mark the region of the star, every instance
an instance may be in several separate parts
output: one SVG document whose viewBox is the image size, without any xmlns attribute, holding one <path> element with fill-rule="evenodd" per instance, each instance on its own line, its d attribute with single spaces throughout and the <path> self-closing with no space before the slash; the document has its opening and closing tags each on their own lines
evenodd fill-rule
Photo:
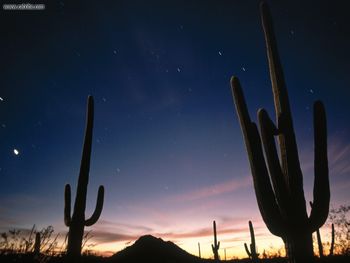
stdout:
<svg viewBox="0 0 350 263">
<path fill-rule="evenodd" d="M 16 156 L 19 155 L 19 151 L 15 148 L 14 150 L 13 148 L 13 152 Z"/>
</svg>

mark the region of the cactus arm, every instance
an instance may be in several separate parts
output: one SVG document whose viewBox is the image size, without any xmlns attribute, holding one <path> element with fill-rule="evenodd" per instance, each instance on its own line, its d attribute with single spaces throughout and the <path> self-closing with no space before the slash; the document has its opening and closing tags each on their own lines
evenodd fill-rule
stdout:
<svg viewBox="0 0 350 263">
<path fill-rule="evenodd" d="M 329 255 L 332 256 L 333 256 L 334 246 L 334 231 L 335 233 L 334 229 L 334 225 L 332 222 L 331 229 L 332 227 L 331 238 L 331 244 L 330 251 Z"/>
<path fill-rule="evenodd" d="M 323 104 L 319 101 L 314 102 L 314 141 L 315 155 L 314 166 L 315 174 L 313 196 L 314 199 L 309 221 L 310 225 L 311 231 L 314 231 L 322 226 L 326 220 L 328 215 L 329 206 L 330 198 L 330 193 L 328 171 L 327 144 L 327 132 L 326 117 L 325 110 Z"/>
<path fill-rule="evenodd" d="M 317 229 L 316 233 L 318 246 L 319 252 L 319 256 L 322 257 L 324 256 L 323 251 L 323 246 L 320 233 L 319 229 Z"/>
<path fill-rule="evenodd" d="M 277 120 L 279 129 L 281 129 L 279 137 L 281 154 L 282 164 L 288 185 L 292 175 L 293 167 L 299 167 L 299 164 L 297 150 L 291 117 L 289 101 L 284 78 L 283 70 L 280 61 L 270 12 L 268 6 L 265 2 L 261 2 L 261 16 L 266 46 L 270 76 L 272 87 L 275 107 Z"/>
<path fill-rule="evenodd" d="M 249 258 L 251 257 L 251 254 L 248 247 L 246 243 L 244 243 L 245 250 Z"/>
<path fill-rule="evenodd" d="M 288 202 L 289 198 L 289 193 L 284 180 L 284 176 L 281 168 L 279 159 L 276 148 L 274 136 L 278 134 L 278 131 L 273 122 L 268 115 L 265 109 L 260 109 L 258 112 L 258 116 L 260 127 L 262 140 L 268 165 L 270 176 L 272 182 L 273 188 L 278 204 L 280 211 L 286 219 L 290 213 L 288 210 L 289 206 Z"/>
<path fill-rule="evenodd" d="M 71 192 L 70 185 L 68 184 L 66 184 L 65 189 L 65 198 L 64 215 L 64 222 L 67 227 L 69 227 L 71 222 Z"/>
<path fill-rule="evenodd" d="M 104 187 L 101 185 L 99 188 L 98 193 L 96 205 L 94 212 L 90 218 L 86 220 L 85 221 L 85 226 L 90 226 L 96 223 L 100 216 L 102 211 L 104 200 Z"/>
<path fill-rule="evenodd" d="M 283 223 L 270 181 L 263 154 L 260 137 L 255 123 L 251 122 L 241 86 L 237 77 L 233 77 L 231 80 L 231 85 L 233 97 L 241 126 L 250 163 L 255 191 L 258 205 L 263 219 L 271 233 L 278 236 L 283 236 Z"/>
<path fill-rule="evenodd" d="M 279 133 L 278 137 L 284 176 L 287 186 L 293 194 L 293 199 L 289 206 L 294 210 L 295 218 L 299 218 L 298 221 L 303 221 L 307 219 L 306 208 L 306 204 L 304 196 L 302 172 L 301 171 L 296 141 L 295 137 L 287 90 L 284 79 L 283 70 L 280 61 L 277 47 L 277 43 L 274 34 L 271 15 L 267 4 L 262 1 L 261 8 L 261 13 L 263 29 L 264 33 L 269 66 L 270 75 L 272 86 L 275 107 Z"/>
<path fill-rule="evenodd" d="M 271 15 L 268 6 L 265 2 L 262 2 L 260 6 L 261 12 L 261 16 L 266 45 L 266 49 L 268 56 L 268 61 L 270 72 L 270 77 L 272 85 L 275 106 L 276 112 L 278 116 L 283 112 L 290 113 L 290 109 L 287 90 L 286 89 L 283 70 L 280 61 L 273 27 Z"/>
<path fill-rule="evenodd" d="M 281 215 L 273 190 L 264 161 L 264 157 L 262 155 L 263 159 L 260 164 L 253 169 L 252 170 L 254 188 L 255 190 L 258 206 L 264 221 L 271 233 L 277 236 L 283 237 L 285 233 L 285 223 Z M 254 137 L 256 138 L 255 142 L 256 148 L 262 156 L 261 142 L 255 123 L 251 126 L 253 127 Z"/>
<path fill-rule="evenodd" d="M 317 228 L 316 231 L 317 245 L 318 243 L 319 256 L 322 257 L 324 256 L 323 251 L 323 246 L 322 242 L 319 228 Z M 311 208 L 312 210 L 313 208 L 313 202 L 310 201 L 309 203 Z"/>
</svg>

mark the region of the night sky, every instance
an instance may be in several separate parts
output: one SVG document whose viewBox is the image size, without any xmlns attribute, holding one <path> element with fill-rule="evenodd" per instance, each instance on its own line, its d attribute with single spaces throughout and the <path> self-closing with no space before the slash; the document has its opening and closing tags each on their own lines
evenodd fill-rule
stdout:
<svg viewBox="0 0 350 263">
<path fill-rule="evenodd" d="M 67 229 L 63 224 L 64 184 L 71 183 L 74 197 L 80 162 L 85 121 L 86 101 L 88 94 L 93 95 L 95 100 L 95 120 L 90 178 L 86 216 L 90 216 L 95 205 L 98 185 L 105 185 L 105 203 L 100 220 L 91 228 L 97 250 L 116 252 L 142 235 L 151 234 L 176 243 L 191 253 L 197 254 L 197 242 L 201 242 L 203 256 L 211 257 L 212 220 L 216 220 L 221 248 L 227 248 L 228 256 L 244 256 L 243 242 L 249 242 L 248 219 L 255 225 L 259 252 L 265 248 L 282 246 L 281 240 L 269 233 L 262 221 L 256 202 L 248 160 L 240 128 L 232 100 L 229 82 L 231 75 L 238 76 L 243 87 L 251 115 L 255 118 L 257 109 L 264 107 L 274 116 L 273 103 L 260 18 L 258 1 L 221 0 L 213 1 L 124 1 L 43 1 L 46 5 L 46 11 L 1 11 L 0 18 L 0 183 L 0 232 L 13 228 L 28 229 L 34 224 L 40 229 L 53 224 L 55 231 L 64 233 Z M 328 120 L 329 161 L 331 189 L 331 205 L 348 204 L 350 196 L 350 137 L 349 133 L 350 97 L 350 21 L 348 1 L 275 1 L 269 1 L 274 20 L 276 35 L 288 89 L 304 177 L 304 187 L 307 201 L 312 200 L 313 170 L 313 145 L 312 104 L 318 98 L 325 103 Z"/>
</svg>

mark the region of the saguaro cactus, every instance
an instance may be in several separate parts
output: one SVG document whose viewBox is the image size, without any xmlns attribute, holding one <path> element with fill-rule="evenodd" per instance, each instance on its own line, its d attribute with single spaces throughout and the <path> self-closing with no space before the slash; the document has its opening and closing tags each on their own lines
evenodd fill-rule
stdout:
<svg viewBox="0 0 350 263">
<path fill-rule="evenodd" d="M 332 222 L 331 227 L 331 242 L 330 251 L 329 255 L 332 256 L 333 256 L 334 250 L 334 246 L 335 234 L 334 225 Z"/>
<path fill-rule="evenodd" d="M 104 198 L 104 186 L 99 186 L 96 207 L 92 215 L 89 219 L 85 219 L 86 197 L 89 177 L 90 161 L 92 141 L 93 119 L 94 110 L 93 97 L 89 95 L 88 99 L 87 114 L 87 119 L 84 142 L 79 176 L 73 214 L 71 215 L 71 191 L 69 183 L 65 187 L 65 199 L 64 218 L 65 224 L 69 227 L 67 251 L 67 258 L 76 258 L 80 256 L 81 252 L 83 235 L 85 226 L 90 226 L 96 223 L 99 218 L 102 211 Z"/>
<path fill-rule="evenodd" d="M 37 232 L 35 236 L 34 250 L 34 254 L 37 255 L 41 254 L 40 253 L 41 241 L 41 237 L 40 232 Z"/>
<path fill-rule="evenodd" d="M 201 258 L 201 252 L 200 243 L 198 241 L 198 246 L 199 258 Z"/>
<path fill-rule="evenodd" d="M 217 222 L 213 221 L 213 225 L 214 237 L 214 244 L 212 244 L 212 250 L 214 255 L 214 259 L 215 261 L 219 261 L 219 255 L 218 251 L 220 246 L 220 240 L 218 243 L 217 240 L 216 223 Z"/>
<path fill-rule="evenodd" d="M 249 258 L 251 258 L 255 263 L 258 259 L 258 257 L 259 255 L 256 250 L 255 236 L 253 226 L 251 221 L 249 221 L 249 226 L 251 241 L 250 248 L 250 252 L 248 246 L 245 242 L 244 245 L 245 249 L 247 254 L 248 254 Z"/>
<path fill-rule="evenodd" d="M 303 179 L 301 171 L 289 102 L 281 65 L 279 59 L 270 13 L 266 3 L 261 3 L 261 9 L 262 21 L 266 44 L 277 122 L 276 126 L 263 108 L 258 113 L 262 142 L 256 125 L 250 118 L 242 90 L 238 79 L 234 76 L 231 80 L 233 96 L 241 126 L 249 158 L 257 201 L 262 217 L 270 232 L 282 238 L 285 244 L 286 251 L 289 261 L 294 263 L 303 262 L 311 262 L 313 258 L 312 233 L 323 225 L 328 215 L 330 196 L 328 172 L 326 119 L 324 105 L 319 101 L 314 103 L 314 150 L 315 154 L 314 167 L 315 173 L 313 197 L 314 203 L 310 216 L 307 215 L 306 205 L 303 188 Z M 280 150 L 280 157 L 277 153 L 274 136 L 277 136 Z M 267 163 L 263 154 L 262 145 L 264 147 Z"/>
</svg>

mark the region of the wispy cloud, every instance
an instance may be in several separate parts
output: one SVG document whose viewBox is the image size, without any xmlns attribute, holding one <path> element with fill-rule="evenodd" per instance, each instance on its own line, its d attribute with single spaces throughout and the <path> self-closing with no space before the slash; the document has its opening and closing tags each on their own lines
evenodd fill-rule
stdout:
<svg viewBox="0 0 350 263">
<path fill-rule="evenodd" d="M 338 176 L 345 175 L 350 173 L 350 143 L 340 138 L 333 136 L 330 140 L 328 149 L 329 163 L 330 174 L 334 176 Z"/>
<path fill-rule="evenodd" d="M 13 217 L 8 216 L 3 213 L 2 214 L 0 217 L 0 229 L 7 229 L 11 226 L 19 224 L 18 223 L 18 221 Z"/>
<path fill-rule="evenodd" d="M 350 173 L 350 142 L 346 141 L 346 139 L 340 137 L 335 135 L 331 135 L 328 140 L 328 152 L 329 172 L 331 176 L 341 176 Z M 309 143 L 305 143 L 303 148 L 301 148 L 300 154 L 301 164 L 304 172 L 313 172 L 314 166 L 314 156 L 313 147 Z"/>
<path fill-rule="evenodd" d="M 213 231 L 212 227 L 206 227 L 208 228 L 204 228 L 188 232 L 180 233 L 173 232 L 161 233 L 156 233 L 156 235 L 169 239 L 178 239 L 191 238 L 195 238 L 211 236 L 213 235 Z M 247 229 L 243 227 L 238 227 L 236 228 L 229 228 L 221 229 L 221 228 L 217 230 L 218 234 L 230 234 L 241 233 Z"/>
<path fill-rule="evenodd" d="M 179 194 L 171 197 L 171 200 L 178 202 L 192 201 L 220 195 L 227 193 L 233 192 L 251 185 L 251 178 L 248 176 L 246 176 L 241 179 L 234 179 L 216 184 L 204 187 L 203 188 L 184 193 Z"/>
<path fill-rule="evenodd" d="M 107 220 L 99 220 L 97 228 L 107 228 L 120 229 L 131 230 L 135 230 L 145 232 L 151 232 L 154 230 L 151 228 L 146 226 L 140 225 L 130 224 L 118 222 L 114 222 Z"/>
<path fill-rule="evenodd" d="M 131 241 L 135 240 L 140 236 L 136 235 L 130 235 L 126 234 L 109 232 L 103 231 L 94 230 L 93 232 L 92 230 L 92 238 L 93 242 L 96 242 L 100 244 L 107 243 L 126 241 Z"/>
</svg>

